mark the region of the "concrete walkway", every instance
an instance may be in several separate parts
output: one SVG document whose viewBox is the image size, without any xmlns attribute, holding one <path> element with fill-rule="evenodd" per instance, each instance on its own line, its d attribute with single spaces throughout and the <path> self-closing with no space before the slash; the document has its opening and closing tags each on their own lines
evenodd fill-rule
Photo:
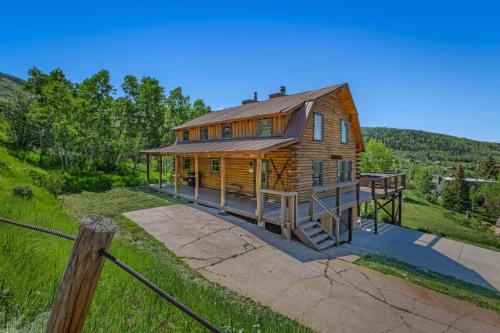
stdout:
<svg viewBox="0 0 500 333">
<path fill-rule="evenodd" d="M 365 220 L 362 224 L 361 228 L 354 231 L 352 244 L 343 245 L 354 251 L 358 250 L 387 255 L 407 263 L 457 278 L 467 282 L 479 285 L 496 291 L 500 290 L 500 252 L 490 250 L 406 228 L 380 222 L 378 229 L 378 235 L 373 234 L 373 221 Z"/>
<path fill-rule="evenodd" d="M 314 251 L 295 241 L 287 242 L 280 237 L 245 221 L 225 214 L 220 216 L 214 209 L 197 206 L 175 205 L 132 212 L 125 214 L 208 279 L 261 303 L 320 332 L 500 332 L 500 316 L 493 312 L 404 281 L 351 263 L 356 257 L 348 254 L 350 249 L 337 248 L 335 253 L 328 255 Z"/>
</svg>

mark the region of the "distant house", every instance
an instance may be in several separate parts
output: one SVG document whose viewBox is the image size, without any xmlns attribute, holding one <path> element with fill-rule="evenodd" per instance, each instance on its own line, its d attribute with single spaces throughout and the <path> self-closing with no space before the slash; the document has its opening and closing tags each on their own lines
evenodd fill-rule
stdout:
<svg viewBox="0 0 500 333">
<path fill-rule="evenodd" d="M 364 186 L 360 185 L 360 155 L 365 149 L 356 107 L 347 84 L 340 84 L 287 96 L 285 86 L 265 100 L 258 102 L 256 94 L 253 99 L 243 100 L 241 105 L 204 115 L 176 127 L 176 139 L 173 145 L 141 151 L 148 157 L 148 188 L 256 220 L 263 226 L 267 223 L 280 226 L 285 237 L 289 238 L 292 233 L 310 247 L 321 250 L 338 243 L 343 228 L 348 231 L 350 240 L 352 227 L 358 216 L 359 203 L 382 197 L 390 197 L 401 205 L 400 194 L 404 186 L 404 175 L 381 174 L 364 176 Z M 162 176 L 163 155 L 174 157 L 173 177 L 165 183 Z M 152 157 L 156 156 L 160 172 L 158 184 L 151 184 L 149 180 L 149 163 Z M 393 220 L 397 219 L 398 212 L 394 211 Z"/>
<path fill-rule="evenodd" d="M 470 188 L 475 187 L 479 187 L 485 184 L 497 182 L 494 180 L 478 178 L 464 178 L 464 180 Z M 442 190 L 446 183 L 454 180 L 456 178 L 452 177 L 447 177 L 437 176 L 433 181 L 435 187 L 435 191 L 440 194 Z"/>
</svg>

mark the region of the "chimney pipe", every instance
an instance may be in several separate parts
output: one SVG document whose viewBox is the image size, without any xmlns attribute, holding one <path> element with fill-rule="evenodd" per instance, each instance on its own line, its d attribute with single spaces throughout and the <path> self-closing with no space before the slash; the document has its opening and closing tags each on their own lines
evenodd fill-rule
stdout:
<svg viewBox="0 0 500 333">
<path fill-rule="evenodd" d="M 285 86 L 281 86 L 280 88 L 280 92 L 282 95 L 286 95 L 286 87 Z"/>
</svg>

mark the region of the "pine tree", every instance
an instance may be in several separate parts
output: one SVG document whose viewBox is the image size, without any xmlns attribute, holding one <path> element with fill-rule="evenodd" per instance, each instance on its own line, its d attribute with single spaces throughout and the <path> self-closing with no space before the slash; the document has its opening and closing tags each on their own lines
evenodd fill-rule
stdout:
<svg viewBox="0 0 500 333">
<path fill-rule="evenodd" d="M 463 164 L 459 163 L 456 170 L 455 175 L 454 185 L 457 198 L 456 209 L 458 211 L 463 212 L 469 209 L 470 207 L 469 188 L 464 178 L 464 171 Z"/>
<path fill-rule="evenodd" d="M 496 161 L 491 155 L 486 158 L 486 159 L 481 161 L 477 167 L 476 171 L 479 176 L 486 179 L 494 179 L 496 178 L 498 173 L 498 169 L 496 166 Z"/>
<path fill-rule="evenodd" d="M 455 178 L 452 182 L 445 185 L 442 192 L 441 197 L 442 202 L 444 207 L 449 210 L 460 212 L 467 211 L 470 207 L 469 189 L 467 184 L 464 178 L 464 169 L 462 164 L 458 164 L 455 174 Z"/>
</svg>

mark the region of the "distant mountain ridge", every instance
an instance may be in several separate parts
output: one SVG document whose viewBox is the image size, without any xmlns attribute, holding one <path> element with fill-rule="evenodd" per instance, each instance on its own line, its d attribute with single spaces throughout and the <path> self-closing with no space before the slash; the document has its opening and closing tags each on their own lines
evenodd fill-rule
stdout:
<svg viewBox="0 0 500 333">
<path fill-rule="evenodd" d="M 382 141 L 386 145 L 397 152 L 413 160 L 432 161 L 467 162 L 471 163 L 481 160 L 490 154 L 500 161 L 500 143 L 479 141 L 442 134 L 428 132 L 420 130 L 390 128 L 382 127 L 363 127 L 362 129 L 365 141 L 372 139 L 376 139 Z"/>
<path fill-rule="evenodd" d="M 3 98 L 11 96 L 16 90 L 21 89 L 21 87 L 24 81 L 23 79 L 16 77 L 12 75 L 0 72 L 0 98 L 4 97 Z"/>
</svg>

